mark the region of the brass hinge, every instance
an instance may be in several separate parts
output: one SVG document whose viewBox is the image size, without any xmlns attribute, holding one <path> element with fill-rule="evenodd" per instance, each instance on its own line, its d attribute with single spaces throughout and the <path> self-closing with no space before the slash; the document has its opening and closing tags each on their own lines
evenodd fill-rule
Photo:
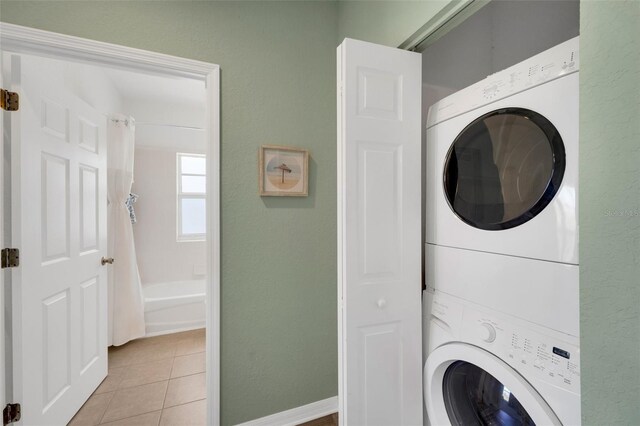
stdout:
<svg viewBox="0 0 640 426">
<path fill-rule="evenodd" d="M 0 254 L 1 260 L 1 269 L 8 268 L 19 267 L 19 249 L 13 248 L 6 248 L 1 250 Z"/>
<path fill-rule="evenodd" d="M 18 403 L 11 403 L 7 404 L 3 411 L 3 425 L 7 425 L 7 424 L 19 421 L 21 418 L 21 405 Z"/>
<path fill-rule="evenodd" d="M 4 89 L 0 89 L 0 108 L 1 108 L 7 111 L 17 111 L 19 108 L 19 97 L 18 93 L 8 91 Z"/>
</svg>

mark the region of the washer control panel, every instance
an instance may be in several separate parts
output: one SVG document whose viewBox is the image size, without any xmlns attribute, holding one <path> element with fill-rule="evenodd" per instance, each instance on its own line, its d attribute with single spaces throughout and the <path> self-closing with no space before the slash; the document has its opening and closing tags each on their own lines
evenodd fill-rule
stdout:
<svg viewBox="0 0 640 426">
<path fill-rule="evenodd" d="M 515 323 L 506 319 L 499 319 L 491 315 L 465 307 L 463 315 L 462 339 L 478 346 L 483 347 L 496 355 L 526 376 L 533 375 L 540 379 L 565 389 L 580 393 L 579 348 L 566 341 L 538 332 L 529 328 L 520 327 Z M 475 327 L 470 326 L 475 323 Z"/>
<path fill-rule="evenodd" d="M 483 348 L 508 364 L 529 380 L 535 378 L 578 394 L 580 393 L 580 352 L 577 337 L 567 335 L 508 316 L 497 313 L 467 302 L 461 303 L 448 296 L 434 296 L 432 315 L 439 324 L 446 324 L 452 340 L 468 343 Z"/>
<path fill-rule="evenodd" d="M 449 96 L 434 104 L 429 110 L 427 121 L 427 127 L 431 127 L 437 123 L 503 98 L 574 72 L 579 70 L 579 37 L 576 37 L 545 51 L 509 68 L 489 76 L 483 80 Z"/>
<path fill-rule="evenodd" d="M 484 342 L 491 343 L 496 340 L 496 330 L 494 326 L 488 322 L 482 322 L 478 328 L 480 337 Z"/>
</svg>

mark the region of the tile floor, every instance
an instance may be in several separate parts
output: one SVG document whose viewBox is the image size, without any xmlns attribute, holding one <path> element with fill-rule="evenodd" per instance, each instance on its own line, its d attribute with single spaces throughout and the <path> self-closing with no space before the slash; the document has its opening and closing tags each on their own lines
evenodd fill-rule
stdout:
<svg viewBox="0 0 640 426">
<path fill-rule="evenodd" d="M 97 425 L 101 424 L 115 426 L 167 426 L 206 425 L 205 348 L 205 338 L 204 329 L 190 331 L 136 340 L 119 347 L 112 347 L 109 351 L 109 371 L 107 377 L 70 422 L 71 426 Z"/>
</svg>

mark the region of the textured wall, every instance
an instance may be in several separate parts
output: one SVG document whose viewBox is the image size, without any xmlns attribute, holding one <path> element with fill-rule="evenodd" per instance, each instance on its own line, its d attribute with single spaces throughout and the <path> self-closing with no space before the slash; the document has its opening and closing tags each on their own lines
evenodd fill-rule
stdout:
<svg viewBox="0 0 640 426">
<path fill-rule="evenodd" d="M 640 423 L 640 49 L 640 1 L 603 1 L 581 1 L 580 130 L 580 219 L 582 399 L 582 417 L 585 425 L 636 425 Z"/>
<path fill-rule="evenodd" d="M 220 64 L 222 71 L 222 302 L 222 424 L 238 423 L 337 395 L 336 277 L 335 50 L 337 43 L 337 6 L 334 2 L 110 1 L 1 1 L 0 16 L 3 21 Z M 299 146 L 310 149 L 310 195 L 306 198 L 260 198 L 257 194 L 257 157 L 259 145 L 268 143 Z"/>
<path fill-rule="evenodd" d="M 346 37 L 396 47 L 409 38 L 447 5 L 450 0 L 395 0 L 379 1 L 343 0 L 338 2 L 339 14 L 339 27 L 338 32 L 340 42 Z"/>
</svg>

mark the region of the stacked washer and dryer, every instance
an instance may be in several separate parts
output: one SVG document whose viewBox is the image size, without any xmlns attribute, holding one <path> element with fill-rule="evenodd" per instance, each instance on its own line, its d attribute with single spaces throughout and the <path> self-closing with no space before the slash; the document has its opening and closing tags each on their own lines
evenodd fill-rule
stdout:
<svg viewBox="0 0 640 426">
<path fill-rule="evenodd" d="M 574 38 L 456 93 L 433 105 L 429 111 L 427 127 L 427 169 L 426 244 L 425 343 L 424 392 L 428 421 L 432 425 L 580 425 L 579 273 L 578 265 L 578 38 Z"/>
</svg>

